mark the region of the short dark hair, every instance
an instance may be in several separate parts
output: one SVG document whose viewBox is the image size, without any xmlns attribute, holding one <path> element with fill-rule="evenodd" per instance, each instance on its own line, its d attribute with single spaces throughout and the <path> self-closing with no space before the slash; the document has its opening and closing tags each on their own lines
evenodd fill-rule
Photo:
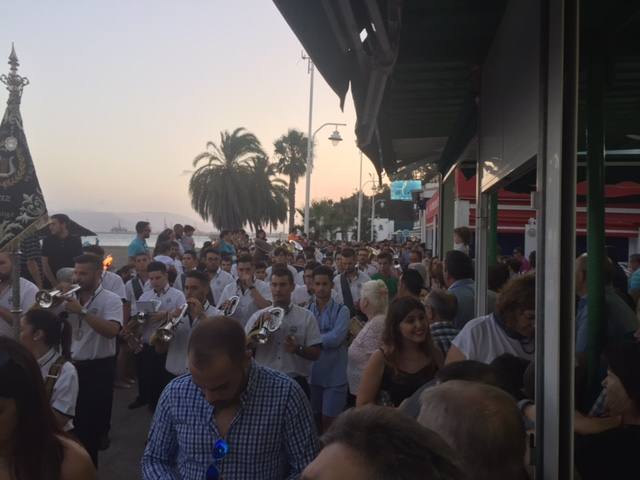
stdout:
<svg viewBox="0 0 640 480">
<path fill-rule="evenodd" d="M 256 261 L 254 264 L 254 266 L 256 270 L 261 269 L 266 269 L 267 267 L 267 263 L 261 260 L 260 261 Z"/>
<path fill-rule="evenodd" d="M 220 233 L 220 239 L 223 239 L 231 233 L 231 231 L 227 230 L 222 230 Z"/>
<path fill-rule="evenodd" d="M 164 241 L 166 242 L 161 242 L 157 244 L 154 251 L 154 255 L 157 255 L 166 253 L 170 251 L 171 247 L 171 241 Z"/>
<path fill-rule="evenodd" d="M 313 269 L 313 277 L 320 276 L 327 276 L 332 282 L 334 275 L 334 273 L 332 269 L 328 267 L 321 265 L 320 265 Z"/>
<path fill-rule="evenodd" d="M 196 279 L 197 280 L 202 284 L 208 286 L 209 284 L 209 278 L 207 274 L 203 272 L 196 270 L 192 270 L 190 271 L 185 273 L 185 279 L 190 278 Z"/>
<path fill-rule="evenodd" d="M 230 254 L 226 253 L 222 253 L 221 256 L 221 262 L 226 261 L 232 261 L 232 257 Z"/>
<path fill-rule="evenodd" d="M 60 213 L 56 214 L 50 215 L 50 219 L 54 219 L 58 221 L 60 223 L 64 224 L 68 227 L 70 225 L 71 221 L 68 215 Z"/>
<path fill-rule="evenodd" d="M 295 283 L 293 275 L 289 269 L 283 264 L 275 264 L 272 269 L 271 277 L 282 277 L 286 276 L 289 280 L 291 284 Z"/>
<path fill-rule="evenodd" d="M 451 250 L 446 253 L 445 262 L 445 269 L 450 276 L 456 280 L 467 279 L 473 278 L 474 275 L 473 264 L 470 257 L 463 252 L 456 250 Z"/>
<path fill-rule="evenodd" d="M 188 351 L 197 367 L 201 368 L 209 362 L 215 354 L 222 353 L 227 355 L 234 365 L 242 362 L 246 351 L 246 339 L 244 330 L 240 324 L 235 320 L 231 318 L 222 316 L 218 316 L 201 320 L 193 330 L 189 340 Z"/>
<path fill-rule="evenodd" d="M 321 440 L 324 447 L 337 443 L 345 445 L 362 458 L 363 462 L 379 480 L 411 480 L 427 478 L 437 478 L 441 480 L 456 480 L 466 478 L 457 461 L 455 453 L 437 434 L 419 424 L 414 420 L 398 410 L 372 405 L 367 405 L 361 408 L 347 410 L 336 419 Z"/>
<path fill-rule="evenodd" d="M 465 245 L 469 245 L 471 242 L 471 236 L 472 236 L 470 228 L 465 226 L 461 226 L 463 227 L 458 227 L 454 229 L 454 234 L 458 235 Z"/>
<path fill-rule="evenodd" d="M 164 274 L 168 273 L 167 272 L 167 268 L 165 264 L 161 262 L 157 261 L 153 261 L 148 264 L 147 269 L 147 273 L 154 272 L 160 272 Z"/>
<path fill-rule="evenodd" d="M 393 257 L 390 252 L 385 251 L 378 254 L 377 257 L 378 260 L 388 260 L 391 264 L 393 261 Z"/>
<path fill-rule="evenodd" d="M 193 226 L 186 224 L 183 229 L 185 233 L 186 232 L 194 232 L 195 230 L 195 228 Z"/>
<path fill-rule="evenodd" d="M 102 270 L 102 259 L 97 256 L 93 254 L 88 253 L 84 254 L 78 256 L 74 258 L 74 264 L 89 264 L 95 267 L 96 270 Z"/>
<path fill-rule="evenodd" d="M 406 269 L 402 274 L 400 281 L 405 287 L 408 291 L 414 295 L 419 296 L 421 291 L 424 287 L 424 281 L 422 277 L 418 271 L 413 269 Z"/>
<path fill-rule="evenodd" d="M 507 265 L 503 263 L 499 263 L 488 266 L 488 288 L 495 292 L 499 292 L 509 279 L 510 274 L 509 269 Z"/>
<path fill-rule="evenodd" d="M 311 261 L 307 262 L 304 268 L 304 271 L 310 270 L 315 271 L 315 269 L 319 267 L 320 265 L 321 264 L 316 261 Z"/>
<path fill-rule="evenodd" d="M 287 249 L 283 247 L 276 247 L 273 253 L 274 258 L 275 257 L 285 255 L 285 257 L 288 253 Z"/>
<path fill-rule="evenodd" d="M 203 257 L 206 258 L 207 255 L 211 253 L 212 254 L 214 254 L 218 256 L 221 256 L 220 252 L 218 249 L 211 247 L 207 248 L 206 248 L 203 253 Z"/>
<path fill-rule="evenodd" d="M 353 248 L 348 247 L 342 249 L 341 252 L 342 257 L 350 258 L 355 256 L 355 252 Z"/>
<path fill-rule="evenodd" d="M 427 296 L 425 300 L 425 305 L 433 309 L 436 314 L 441 321 L 453 321 L 457 313 L 457 299 L 454 295 L 445 291 L 434 289 Z"/>
<path fill-rule="evenodd" d="M 195 250 L 189 249 L 191 250 L 186 250 L 183 255 L 183 256 L 188 255 L 193 256 L 191 257 L 197 258 L 197 254 Z"/>
<path fill-rule="evenodd" d="M 82 247 L 83 252 L 86 253 L 95 255 L 101 258 L 103 258 L 105 254 L 104 250 L 101 246 L 97 245 L 86 245 Z"/>
<path fill-rule="evenodd" d="M 136 233 L 142 233 L 145 229 L 147 227 L 151 224 L 150 223 L 146 221 L 138 221 L 135 226 Z"/>
<path fill-rule="evenodd" d="M 242 254 L 244 255 L 240 255 L 237 259 L 237 262 L 238 264 L 243 263 L 248 263 L 253 264 L 253 258 L 248 254 Z"/>
</svg>

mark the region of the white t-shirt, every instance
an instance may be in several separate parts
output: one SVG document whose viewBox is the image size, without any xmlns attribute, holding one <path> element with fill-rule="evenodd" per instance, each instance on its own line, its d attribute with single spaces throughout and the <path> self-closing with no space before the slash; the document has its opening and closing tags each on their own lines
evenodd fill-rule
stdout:
<svg viewBox="0 0 640 480">
<path fill-rule="evenodd" d="M 486 363 L 489 363 L 499 356 L 506 353 L 522 358 L 533 362 L 535 354 L 533 350 L 533 343 L 531 343 L 531 349 L 524 350 L 521 343 L 516 339 L 509 337 L 505 332 L 497 323 L 493 314 L 471 319 L 463 328 L 455 338 L 452 343 L 464 354 L 467 360 L 474 360 Z"/>
<path fill-rule="evenodd" d="M 112 272 L 108 271 L 104 271 L 102 277 L 102 284 L 103 288 L 114 293 L 124 300 L 128 299 L 127 298 L 125 288 L 125 284 L 120 276 Z"/>
<path fill-rule="evenodd" d="M 232 275 L 225 271 L 219 268 L 216 273 L 212 277 L 210 281 L 210 289 L 213 296 L 214 301 L 216 305 L 220 305 L 220 300 L 227 285 L 231 284 L 235 284 L 235 280 Z"/>
<path fill-rule="evenodd" d="M 243 292 L 237 282 L 226 286 L 221 295 L 218 304 L 218 309 L 223 310 L 223 304 L 230 298 L 236 295 L 240 297 L 239 303 L 235 312 L 231 317 L 239 321 L 243 328 L 249 319 L 259 308 L 255 303 L 251 290 L 247 289 Z M 272 301 L 272 296 L 270 287 L 267 283 L 254 278 L 254 285 L 259 293 L 265 300 Z"/>
<path fill-rule="evenodd" d="M 74 417 L 79 389 L 78 374 L 73 364 L 67 361 L 61 367 L 54 385 L 50 402 L 51 407 L 62 414 L 69 417 Z M 40 367 L 42 376 L 45 383 L 46 383 L 50 368 L 61 355 L 53 349 L 50 349 L 47 353 L 37 360 Z M 69 419 L 64 426 L 64 431 L 69 431 L 74 428 L 73 419 Z"/>
<path fill-rule="evenodd" d="M 287 336 L 294 336 L 296 345 L 302 345 L 306 347 L 322 344 L 322 339 L 316 319 L 311 312 L 296 305 L 291 305 L 289 312 L 283 319 L 281 327 L 270 336 L 268 343 L 256 347 L 255 359 L 258 363 L 293 377 L 298 376 L 309 378 L 313 362 L 305 359 L 294 353 L 289 353 L 284 350 L 284 343 Z M 258 311 L 251 316 L 244 331 L 248 334 L 261 315 L 269 308 Z"/>
<path fill-rule="evenodd" d="M 352 280 L 348 278 L 348 281 L 351 292 L 353 300 L 354 306 L 356 306 L 360 298 L 360 294 L 362 286 L 364 283 L 371 280 L 369 276 L 361 271 L 357 270 L 358 276 Z M 336 291 L 338 303 L 345 304 L 342 291 L 341 282 L 342 273 L 334 278 L 334 291 Z"/>
<path fill-rule="evenodd" d="M 178 376 L 187 373 L 187 363 L 188 343 L 192 331 L 198 323 L 197 317 L 192 324 L 188 314 L 174 331 L 175 335 L 169 345 L 165 366 L 166 370 L 172 374 Z M 207 301 L 203 306 L 206 317 L 213 317 L 222 314 L 216 307 L 211 305 Z"/>
<path fill-rule="evenodd" d="M 24 313 L 32 307 L 35 302 L 35 296 L 38 291 L 38 287 L 31 282 L 23 278 L 20 278 L 20 307 L 23 313 Z M 13 290 L 10 283 L 0 294 L 0 306 L 8 310 L 12 310 L 12 296 Z M 15 336 L 13 327 L 2 318 L 0 318 L 0 336 L 4 336 L 14 338 Z"/>
<path fill-rule="evenodd" d="M 85 320 L 81 319 L 79 315 L 70 313 L 68 319 L 72 329 L 72 342 L 71 347 L 72 359 L 76 361 L 107 358 L 116 355 L 116 338 L 106 338 L 95 331 Z M 123 320 L 123 307 L 121 297 L 105 289 L 100 285 L 84 306 L 90 314 L 98 317 L 103 320 L 115 322 L 122 326 Z"/>
<path fill-rule="evenodd" d="M 186 301 L 184 294 L 176 289 L 168 285 L 161 292 L 157 292 L 152 289 L 143 293 L 140 297 L 138 301 L 159 301 L 160 303 L 157 312 L 172 312 L 183 305 Z M 142 339 L 143 343 L 148 344 L 152 335 L 166 320 L 154 322 L 148 320 L 143 327 Z M 137 306 L 134 302 L 131 311 L 132 316 L 137 314 Z"/>
</svg>

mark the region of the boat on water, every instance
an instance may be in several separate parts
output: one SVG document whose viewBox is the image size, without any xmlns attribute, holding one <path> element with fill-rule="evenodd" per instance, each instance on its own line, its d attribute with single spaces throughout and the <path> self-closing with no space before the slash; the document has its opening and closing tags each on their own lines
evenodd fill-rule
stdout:
<svg viewBox="0 0 640 480">
<path fill-rule="evenodd" d="M 118 225 L 111 228 L 110 233 L 114 233 L 118 234 L 123 233 L 129 233 L 129 231 L 121 225 L 120 221 L 118 221 Z"/>
</svg>

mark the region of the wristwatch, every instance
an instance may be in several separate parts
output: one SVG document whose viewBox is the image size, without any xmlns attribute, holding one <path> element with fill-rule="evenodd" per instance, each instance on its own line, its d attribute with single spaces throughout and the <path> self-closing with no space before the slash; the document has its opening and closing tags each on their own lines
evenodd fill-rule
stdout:
<svg viewBox="0 0 640 480">
<path fill-rule="evenodd" d="M 79 315 L 79 316 L 83 318 L 84 317 L 89 313 L 88 309 L 85 307 L 84 307 L 80 310 Z"/>
<path fill-rule="evenodd" d="M 247 288 L 250 290 L 252 290 L 256 288 L 255 285 L 251 285 Z"/>
<path fill-rule="evenodd" d="M 303 354 L 304 350 L 304 346 L 302 345 L 298 345 L 296 348 L 295 352 L 300 356 Z"/>
</svg>

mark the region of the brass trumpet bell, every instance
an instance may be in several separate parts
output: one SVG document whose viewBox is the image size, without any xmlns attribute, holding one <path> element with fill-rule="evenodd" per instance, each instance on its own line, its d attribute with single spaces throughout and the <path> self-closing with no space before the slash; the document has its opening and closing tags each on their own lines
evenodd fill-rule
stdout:
<svg viewBox="0 0 640 480">
<path fill-rule="evenodd" d="M 240 297 L 236 295 L 231 297 L 227 300 L 226 305 L 223 311 L 224 316 L 233 316 L 236 311 L 240 301 Z"/>
<path fill-rule="evenodd" d="M 42 308 L 46 309 L 51 307 L 55 302 L 56 300 L 70 298 L 70 296 L 81 288 L 80 285 L 74 284 L 69 290 L 65 292 L 58 289 L 49 291 L 45 290 L 41 290 L 36 293 L 35 298 L 36 303 Z"/>
</svg>

